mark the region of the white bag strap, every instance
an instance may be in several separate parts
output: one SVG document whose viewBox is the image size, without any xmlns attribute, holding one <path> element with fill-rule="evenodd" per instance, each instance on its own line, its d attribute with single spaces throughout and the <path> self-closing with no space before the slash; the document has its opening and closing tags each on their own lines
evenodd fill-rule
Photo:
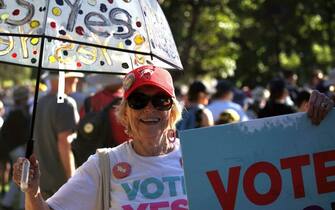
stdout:
<svg viewBox="0 0 335 210">
<path fill-rule="evenodd" d="M 109 210 L 110 204 L 110 175 L 111 177 L 110 171 L 111 173 L 110 165 L 110 161 L 107 148 L 102 148 L 104 149 L 97 149 L 96 153 L 98 154 L 100 171 L 101 171 L 101 177 L 99 180 L 98 195 L 97 206 L 96 210 Z"/>
</svg>

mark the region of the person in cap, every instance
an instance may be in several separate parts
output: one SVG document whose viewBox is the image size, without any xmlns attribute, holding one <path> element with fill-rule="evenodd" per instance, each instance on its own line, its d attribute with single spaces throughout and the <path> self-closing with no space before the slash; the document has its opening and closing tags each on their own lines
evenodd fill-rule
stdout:
<svg viewBox="0 0 335 210">
<path fill-rule="evenodd" d="M 89 75 L 85 80 L 90 84 L 94 84 L 99 85 L 101 89 L 99 90 L 93 95 L 86 98 L 83 105 L 80 109 L 80 118 L 83 118 L 87 112 L 94 111 L 92 112 L 97 112 L 101 110 L 111 103 L 122 98 L 124 92 L 122 86 L 123 76 L 119 75 L 112 75 L 97 74 L 93 75 Z M 114 109 L 110 109 L 108 114 L 109 118 L 109 122 L 111 134 L 109 139 L 106 143 L 107 146 L 110 147 L 121 144 L 129 138 L 124 131 L 124 127 L 117 121 Z"/>
<path fill-rule="evenodd" d="M 122 81 L 123 76 L 119 75 L 113 75 L 96 74 L 87 76 L 86 80 L 89 85 L 93 85 L 97 88 L 102 88 L 93 95 L 90 96 L 85 99 L 83 105 L 80 109 L 80 120 L 77 127 L 77 133 L 76 137 L 71 144 L 72 146 L 72 151 L 74 155 L 76 167 L 80 167 L 88 158 L 91 155 L 95 153 L 98 148 L 105 147 L 113 147 L 125 142 L 129 138 L 125 132 L 125 129 L 118 121 L 115 113 L 116 107 L 120 102 L 123 96 Z"/>
<path fill-rule="evenodd" d="M 108 153 L 110 161 L 110 205 L 109 209 L 137 209 L 141 206 L 147 205 L 152 208 L 169 209 L 177 208 L 188 209 L 188 205 L 184 185 L 184 176 L 181 159 L 180 144 L 175 132 L 175 124 L 181 117 L 181 109 L 175 96 L 172 77 L 168 71 L 152 66 L 143 66 L 128 73 L 123 80 L 124 96 L 117 110 L 117 116 L 129 136 L 129 140 L 116 147 L 109 148 Z M 32 172 L 29 187 L 26 192 L 26 209 L 64 209 L 79 210 L 98 209 L 99 198 L 98 189 L 101 172 L 98 156 L 96 153 L 90 157 L 77 171 L 73 177 L 57 192 L 45 202 L 39 191 L 39 179 L 45 175 L 38 172 L 39 165 L 33 155 L 30 159 L 32 166 Z M 18 183 L 20 179 L 19 169 L 22 158 L 15 165 L 14 179 Z"/>
<path fill-rule="evenodd" d="M 239 116 L 240 121 L 245 121 L 249 120 L 249 119 L 244 110 L 240 105 L 232 101 L 234 96 L 234 92 L 233 91 L 234 87 L 232 83 L 231 83 L 227 80 L 219 80 L 216 86 L 216 92 L 213 97 L 213 101 L 208 105 L 208 109 L 212 112 L 214 120 L 214 122 L 218 121 L 221 113 L 228 109 L 233 109 L 238 113 L 240 117 Z"/>
<path fill-rule="evenodd" d="M 46 199 L 55 193 L 73 174 L 75 170 L 75 165 L 70 143 L 75 133 L 76 126 L 79 120 L 79 114 L 77 109 L 77 105 L 74 99 L 68 95 L 76 91 L 78 80 L 78 78 L 83 77 L 83 74 L 78 72 L 66 72 L 64 76 L 65 77 L 64 96 L 63 94 L 64 103 L 57 103 L 58 83 L 58 72 L 49 72 L 46 76 L 49 82 L 49 89 L 47 94 L 38 99 L 36 110 L 34 136 L 34 152 L 39 160 L 40 168 L 42 175 L 40 181 L 41 192 Z"/>
<path fill-rule="evenodd" d="M 186 106 L 182 115 L 182 119 L 177 125 L 178 130 L 182 130 L 195 128 L 206 127 L 214 125 L 214 122 L 212 114 L 210 110 L 205 107 L 208 105 L 209 99 L 209 94 L 205 85 L 200 81 L 194 81 L 190 86 L 187 96 L 188 102 Z"/>
<path fill-rule="evenodd" d="M 173 82 L 170 74 L 165 70 L 152 66 L 143 66 L 128 73 L 123 81 L 124 97 L 118 109 L 117 116 L 126 129 L 130 139 L 126 142 L 116 147 L 108 149 L 108 157 L 111 165 L 99 166 L 100 160 L 97 154 L 92 156 L 78 169 L 76 174 L 56 193 L 45 202 L 39 190 L 39 180 L 42 175 L 39 172 L 39 165 L 34 156 L 29 157 L 32 167 L 28 188 L 26 192 L 26 210 L 57 209 L 85 210 L 102 209 L 97 207 L 101 201 L 99 196 L 103 183 L 99 185 L 104 168 L 111 172 L 108 179 L 110 182 L 107 186 L 108 197 L 110 197 L 107 209 L 137 209 L 141 208 L 152 209 L 188 209 L 188 203 L 184 186 L 184 177 L 179 140 L 175 135 L 175 125 L 181 116 L 181 111 L 175 96 Z M 331 109 L 331 100 L 318 92 L 313 92 L 310 102 L 311 104 L 308 114 L 311 118 L 313 123 L 319 123 Z M 18 185 L 20 181 L 23 158 L 19 158 L 14 165 L 14 180 Z"/>
</svg>

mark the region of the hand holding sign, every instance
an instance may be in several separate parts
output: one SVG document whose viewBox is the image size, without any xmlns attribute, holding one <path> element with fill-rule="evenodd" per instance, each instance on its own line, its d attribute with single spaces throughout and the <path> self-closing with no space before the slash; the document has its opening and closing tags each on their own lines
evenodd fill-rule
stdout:
<svg viewBox="0 0 335 210">
<path fill-rule="evenodd" d="M 317 91 L 313 91 L 310 98 L 308 105 L 308 115 L 312 122 L 313 123 L 317 125 L 321 122 L 321 120 L 325 118 L 325 117 L 328 113 L 334 106 L 334 104 L 333 100 L 329 98 L 324 94 Z"/>
</svg>

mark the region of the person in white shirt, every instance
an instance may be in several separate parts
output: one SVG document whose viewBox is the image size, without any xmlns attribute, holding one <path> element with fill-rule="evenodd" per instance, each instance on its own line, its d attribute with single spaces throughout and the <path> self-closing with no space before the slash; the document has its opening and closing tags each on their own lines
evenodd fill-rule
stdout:
<svg viewBox="0 0 335 210">
<path fill-rule="evenodd" d="M 179 139 L 176 138 L 175 127 L 176 122 L 181 118 L 181 109 L 175 97 L 173 82 L 172 78 L 168 71 L 152 66 L 143 66 L 128 73 L 123 80 L 124 97 L 117 111 L 117 117 L 124 126 L 130 139 L 122 144 L 108 150 L 111 174 L 110 179 L 110 209 L 181 209 L 189 209 L 186 194 Z M 92 155 L 76 172 L 74 176 L 51 197 L 45 202 L 39 190 L 39 182 L 40 176 L 38 163 L 32 155 L 30 159 L 32 167 L 31 179 L 26 193 L 26 209 L 53 209 L 90 210 L 97 209 L 99 198 L 99 182 L 102 172 L 99 167 L 99 159 L 97 155 Z M 14 179 L 19 185 L 21 165 L 23 157 L 16 162 L 14 173 Z"/>
<path fill-rule="evenodd" d="M 216 86 L 216 92 L 213 97 L 213 101 L 209 104 L 207 108 L 211 111 L 213 115 L 214 121 L 215 122 L 219 121 L 221 113 L 224 113 L 227 109 L 232 109 L 238 113 L 239 117 L 239 122 L 249 120 L 249 119 L 244 110 L 239 104 L 235 103 L 232 101 L 234 96 L 233 89 L 233 85 L 227 80 L 220 80 Z"/>
</svg>

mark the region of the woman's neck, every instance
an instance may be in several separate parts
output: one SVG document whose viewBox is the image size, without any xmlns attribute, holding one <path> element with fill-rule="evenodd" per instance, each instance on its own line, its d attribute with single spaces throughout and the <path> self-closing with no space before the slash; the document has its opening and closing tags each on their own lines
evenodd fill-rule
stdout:
<svg viewBox="0 0 335 210">
<path fill-rule="evenodd" d="M 173 151 L 174 147 L 174 144 L 171 144 L 164 135 L 160 140 L 156 141 L 157 142 L 153 144 L 152 142 L 144 141 L 139 140 L 135 139 L 132 141 L 131 142 L 132 147 L 136 153 L 142 156 L 157 156 L 167 154 Z"/>
</svg>

